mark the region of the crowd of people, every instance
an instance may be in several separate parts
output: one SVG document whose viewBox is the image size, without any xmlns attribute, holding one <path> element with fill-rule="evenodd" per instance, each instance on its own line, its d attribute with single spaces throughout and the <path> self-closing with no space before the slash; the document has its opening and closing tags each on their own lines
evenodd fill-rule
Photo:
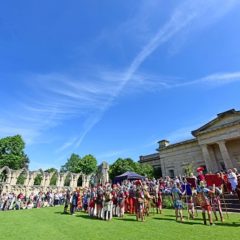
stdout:
<svg viewBox="0 0 240 240">
<path fill-rule="evenodd" d="M 213 223 L 212 212 L 218 221 L 218 213 L 221 221 L 224 221 L 222 206 L 222 199 L 223 192 L 227 192 L 238 195 L 240 202 L 240 176 L 236 169 L 229 169 L 227 174 L 221 172 L 217 174 L 203 174 L 202 169 L 199 169 L 197 177 L 191 173 L 189 177 L 178 177 L 172 178 L 168 177 L 157 179 L 131 180 L 125 180 L 120 183 L 112 184 L 108 183 L 104 185 L 92 186 L 81 189 L 77 188 L 73 191 L 68 190 L 65 192 L 45 192 L 31 193 L 28 197 L 21 193 L 17 195 L 13 193 L 2 193 L 0 197 L 0 210 L 27 209 L 45 207 L 51 206 L 64 205 L 64 213 L 68 214 L 75 215 L 76 211 L 84 211 L 91 217 L 110 221 L 114 217 L 124 217 L 124 213 L 134 214 L 137 221 L 144 221 L 150 212 L 161 214 L 164 206 L 166 206 L 166 201 L 170 202 L 175 211 L 176 220 L 184 221 L 183 212 L 183 208 L 187 209 L 187 213 L 188 219 L 194 219 L 196 215 L 196 206 L 200 206 L 204 224 L 207 224 L 207 219 L 212 226 Z"/>
<path fill-rule="evenodd" d="M 57 192 L 53 193 L 52 191 L 49 191 L 45 193 L 41 191 L 38 192 L 33 192 L 29 195 L 27 195 L 21 192 L 18 194 L 12 193 L 14 192 L 6 193 L 2 193 L 0 196 L 0 210 L 4 211 L 9 210 L 17 210 L 26 209 L 39 208 L 53 206 L 63 205 L 65 201 L 67 195 L 63 192 Z"/>
<path fill-rule="evenodd" d="M 194 219 L 196 212 L 195 206 L 200 206 L 204 224 L 207 224 L 207 217 L 210 225 L 213 225 L 212 211 L 217 221 L 219 212 L 220 221 L 224 221 L 222 207 L 221 197 L 224 191 L 233 194 L 237 193 L 240 201 L 240 176 L 235 169 L 229 169 L 227 174 L 222 173 L 214 174 L 208 174 L 204 175 L 202 171 L 198 171 L 198 177 L 192 174 L 188 177 L 177 177 L 173 179 L 168 177 L 157 179 L 150 179 L 132 181 L 126 180 L 120 183 L 112 184 L 100 185 L 96 187 L 85 188 L 83 192 L 78 189 L 71 193 L 69 191 L 66 195 L 64 210 L 67 214 L 69 209 L 70 214 L 74 215 L 75 211 L 82 210 L 88 213 L 90 217 L 93 217 L 106 220 L 111 220 L 113 216 L 122 217 L 127 213 L 136 215 L 136 220 L 144 221 L 145 217 L 149 215 L 150 210 L 156 213 L 162 213 L 163 204 L 166 199 L 170 200 L 175 209 L 176 221 L 180 218 L 180 221 L 184 221 L 182 208 L 186 207 L 188 218 Z"/>
</svg>

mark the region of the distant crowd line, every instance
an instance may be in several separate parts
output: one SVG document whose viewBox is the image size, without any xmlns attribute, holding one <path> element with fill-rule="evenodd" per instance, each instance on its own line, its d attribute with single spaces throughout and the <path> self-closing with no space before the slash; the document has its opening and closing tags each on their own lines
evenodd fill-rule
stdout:
<svg viewBox="0 0 240 240">
<path fill-rule="evenodd" d="M 45 193 L 41 191 L 39 192 L 33 192 L 29 195 L 25 195 L 22 193 L 16 194 L 12 192 L 8 193 L 2 193 L 0 196 L 0 209 L 4 211 L 9 210 L 15 210 L 26 209 L 39 208 L 52 206 L 63 205 L 65 201 L 66 197 L 66 193 L 62 192 L 58 192 L 54 193 L 51 191 L 49 191 Z"/>
<path fill-rule="evenodd" d="M 157 213 L 162 213 L 164 197 L 169 200 L 175 210 L 176 220 L 184 221 L 182 209 L 186 206 L 188 218 L 194 219 L 196 212 L 196 206 L 201 206 L 204 224 L 207 224 L 207 218 L 211 226 L 213 224 L 212 211 L 217 221 L 218 218 L 217 213 L 218 211 L 221 220 L 224 221 L 222 208 L 221 197 L 224 191 L 233 194 L 237 194 L 240 201 L 240 176 L 237 169 L 229 169 L 227 173 L 221 172 L 217 174 L 203 174 L 202 169 L 198 169 L 198 176 L 192 174 L 188 177 L 178 177 L 172 178 L 168 177 L 157 179 L 133 180 L 125 180 L 120 183 L 114 184 L 106 183 L 108 184 L 89 187 L 82 189 L 77 188 L 73 191 L 68 190 L 65 192 L 55 192 L 49 191 L 45 193 L 44 192 L 32 193 L 28 196 L 21 193 L 17 195 L 13 193 L 2 193 L 0 197 L 0 210 L 10 210 L 29 209 L 53 206 L 64 205 L 64 213 L 68 214 L 75 215 L 76 211 L 83 211 L 88 213 L 89 217 L 107 220 L 111 220 L 113 216 L 122 217 L 127 213 L 136 215 L 136 220 L 144 221 L 146 216 L 148 216 L 151 210 Z"/>
</svg>

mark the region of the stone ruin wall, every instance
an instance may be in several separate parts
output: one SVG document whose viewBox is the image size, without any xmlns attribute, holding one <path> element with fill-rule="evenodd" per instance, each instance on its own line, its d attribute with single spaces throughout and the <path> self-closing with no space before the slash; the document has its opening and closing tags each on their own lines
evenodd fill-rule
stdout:
<svg viewBox="0 0 240 240">
<path fill-rule="evenodd" d="M 98 172 L 95 174 L 86 175 L 82 173 L 75 174 L 77 173 L 66 172 L 66 173 L 57 172 L 57 178 L 56 185 L 50 185 L 51 180 L 55 172 L 50 173 L 46 172 L 36 171 L 30 171 L 27 169 L 13 170 L 6 166 L 0 169 L 0 175 L 4 172 L 6 173 L 6 177 L 5 181 L 0 182 L 0 195 L 2 191 L 6 193 L 13 192 L 17 194 L 21 192 L 28 195 L 32 192 L 37 192 L 42 191 L 44 192 L 52 190 L 53 192 L 60 191 L 65 191 L 68 189 L 73 190 L 78 187 L 82 188 L 88 187 L 92 184 L 96 185 L 100 183 L 104 184 L 109 181 L 108 171 L 110 166 L 104 162 L 98 167 Z M 24 184 L 17 184 L 17 180 L 22 173 L 26 173 L 26 179 L 24 180 Z M 34 185 L 35 178 L 41 173 L 42 179 L 40 185 Z M 67 177 L 71 178 L 69 186 L 64 186 Z M 78 180 L 81 176 L 82 180 L 82 185 L 78 186 Z"/>
</svg>

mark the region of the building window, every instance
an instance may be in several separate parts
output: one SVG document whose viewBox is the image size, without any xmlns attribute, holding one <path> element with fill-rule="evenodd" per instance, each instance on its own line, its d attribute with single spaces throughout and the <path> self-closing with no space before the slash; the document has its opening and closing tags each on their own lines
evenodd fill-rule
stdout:
<svg viewBox="0 0 240 240">
<path fill-rule="evenodd" d="M 170 178 L 174 178 L 175 176 L 174 171 L 175 170 L 171 169 L 169 171 L 169 176 Z"/>
<path fill-rule="evenodd" d="M 226 171 L 226 168 L 224 162 L 220 162 L 221 170 Z"/>
</svg>

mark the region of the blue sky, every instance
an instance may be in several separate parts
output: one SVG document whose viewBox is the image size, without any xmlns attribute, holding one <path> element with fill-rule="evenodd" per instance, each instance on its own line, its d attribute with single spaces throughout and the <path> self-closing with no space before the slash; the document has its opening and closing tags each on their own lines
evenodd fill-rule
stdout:
<svg viewBox="0 0 240 240">
<path fill-rule="evenodd" d="M 59 168 L 73 152 L 83 156 L 90 153 L 96 157 L 99 163 L 106 161 L 111 163 L 119 157 L 130 157 L 137 161 L 139 156 L 155 152 L 158 140 L 167 139 L 172 143 L 192 137 L 190 132 L 212 119 L 219 113 L 233 108 L 240 110 L 240 45 L 240 3 L 236 0 L 184 0 L 180 1 L 150 0 L 116 0 L 28 1 L 13 1 L 1 2 L 0 13 L 0 102 L 1 106 L 0 117 L 0 137 L 21 134 L 26 142 L 26 152 L 30 158 L 30 169 L 54 167 Z"/>
</svg>

